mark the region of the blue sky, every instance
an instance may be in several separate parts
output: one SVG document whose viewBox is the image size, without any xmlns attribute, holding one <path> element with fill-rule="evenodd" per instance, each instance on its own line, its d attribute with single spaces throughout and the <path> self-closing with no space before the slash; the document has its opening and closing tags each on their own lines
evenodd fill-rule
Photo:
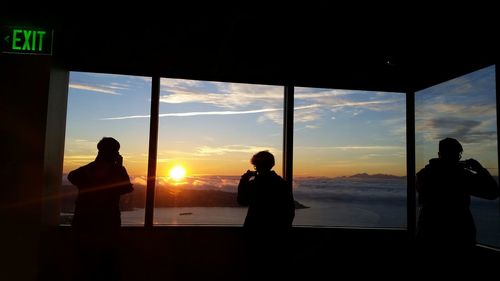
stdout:
<svg viewBox="0 0 500 281">
<path fill-rule="evenodd" d="M 307 109 L 296 113 L 295 126 L 295 175 L 312 176 L 318 175 L 329 176 L 346 176 L 358 173 L 378 173 L 402 175 L 406 175 L 406 112 L 406 102 L 405 95 L 401 93 L 373 92 L 347 90 L 295 88 L 295 101 L 296 107 L 311 106 Z"/>
</svg>

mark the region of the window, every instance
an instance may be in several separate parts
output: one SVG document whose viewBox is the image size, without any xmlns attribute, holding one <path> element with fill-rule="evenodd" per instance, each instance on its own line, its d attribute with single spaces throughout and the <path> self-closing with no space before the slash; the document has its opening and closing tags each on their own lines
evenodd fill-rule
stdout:
<svg viewBox="0 0 500 281">
<path fill-rule="evenodd" d="M 249 158 L 260 150 L 269 150 L 276 158 L 275 172 L 282 175 L 284 88 L 280 86 L 230 83 L 161 78 L 160 90 L 159 124 L 153 224 L 161 225 L 242 225 L 246 214 L 246 208 L 237 205 L 236 197 L 239 178 L 247 169 L 253 169 Z M 298 204 L 294 225 L 309 226 L 404 227 L 406 222 L 405 94 L 308 88 L 296 88 L 294 98 L 294 194 Z M 123 196 L 122 224 L 127 225 L 144 225 L 148 149 L 151 78 L 90 73 L 72 72 L 70 78 L 64 170 L 64 174 L 93 160 L 96 154 L 96 143 L 104 136 L 113 136 L 121 142 L 125 165 L 136 189 L 132 194 Z M 62 223 L 69 223 L 76 193 L 64 175 Z"/>
<path fill-rule="evenodd" d="M 297 87 L 294 92 L 294 195 L 299 204 L 294 225 L 303 226 L 403 227 L 406 223 L 406 160 L 405 95 L 401 93 L 374 92 Z M 247 209 L 236 205 L 236 189 L 240 175 L 252 167 L 249 161 L 252 155 L 261 150 L 270 150 L 276 157 L 275 171 L 282 175 L 284 87 L 276 86 L 161 78 L 159 124 L 154 221 L 156 225 L 186 224 L 195 225 L 242 225 Z M 76 191 L 66 180 L 67 172 L 93 161 L 97 153 L 96 143 L 104 136 L 111 136 L 120 141 L 124 162 L 135 188 L 135 192 L 122 197 L 122 225 L 144 225 L 152 78 L 80 72 L 71 72 L 67 115 L 61 210 L 61 224 L 70 224 Z M 444 134 L 464 140 L 465 158 L 477 158 L 493 175 L 498 176 L 496 127 L 495 68 L 490 67 L 416 93 L 416 119 L 417 171 L 436 153 L 435 144 Z M 498 213 L 498 202 L 474 199 L 472 207 L 478 228 L 479 242 L 499 247 Z"/>
<path fill-rule="evenodd" d="M 122 225 L 144 225 L 145 185 L 147 170 L 147 162 L 149 127 L 149 117 L 151 93 L 151 78 L 93 73 L 71 72 L 70 76 L 63 171 L 63 179 L 61 207 L 61 224 L 70 224 L 71 220 L 77 191 L 67 180 L 67 173 L 94 160 L 97 154 L 97 143 L 102 137 L 109 136 L 113 137 L 119 141 L 121 145 L 120 153 L 124 156 L 124 164 L 136 189 L 131 193 L 121 197 Z"/>
<path fill-rule="evenodd" d="M 384 227 L 406 227 L 406 110 L 405 95 L 401 93 L 373 92 L 311 88 L 295 88 L 294 109 L 294 196 L 305 207 L 296 211 L 295 225 L 320 226 Z"/>
<path fill-rule="evenodd" d="M 242 225 L 246 214 L 246 208 L 238 206 L 236 201 L 237 187 L 240 176 L 249 169 L 253 169 L 250 159 L 257 151 L 268 150 L 276 157 L 275 171 L 280 175 L 282 170 L 283 113 L 284 87 L 162 78 L 160 96 L 157 165 L 156 174 L 154 224 L 180 225 L 184 224 L 195 225 L 203 224 L 212 225 Z"/>
<path fill-rule="evenodd" d="M 423 168 L 429 159 L 437 157 L 439 140 L 448 137 L 457 138 L 461 143 L 464 149 L 462 159 L 475 158 L 498 180 L 497 128 L 495 67 L 491 66 L 432 87 L 423 90 L 416 93 L 415 115 L 416 123 L 416 167 L 417 171 Z M 476 223 L 478 243 L 500 247 L 500 217 L 498 200 L 493 201 L 476 198 L 472 198 L 471 208 Z"/>
</svg>

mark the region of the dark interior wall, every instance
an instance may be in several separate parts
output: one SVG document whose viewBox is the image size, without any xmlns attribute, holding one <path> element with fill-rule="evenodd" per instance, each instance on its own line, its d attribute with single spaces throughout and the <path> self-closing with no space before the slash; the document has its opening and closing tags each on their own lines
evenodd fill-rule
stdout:
<svg viewBox="0 0 500 281">
<path fill-rule="evenodd" d="M 140 228 L 123 228 L 118 266 L 123 281 L 148 280 L 248 280 L 252 274 L 257 274 L 262 269 L 251 266 L 272 256 L 272 248 L 258 253 L 257 257 L 249 256 L 248 238 L 240 227 L 175 227 L 161 227 L 151 230 Z M 278 260 L 271 258 L 265 266 L 275 266 L 285 260 L 285 265 L 278 270 L 279 280 L 321 280 L 330 276 L 371 277 L 398 277 L 402 270 L 413 267 L 406 230 L 364 229 L 344 229 L 326 228 L 322 229 L 304 228 L 294 228 L 290 240 L 286 245 L 287 254 Z M 44 246 L 43 253 L 46 258 L 42 261 L 42 280 L 59 281 L 71 279 L 77 266 L 72 248 L 72 233 L 69 227 L 45 233 L 43 238 Z M 265 280 L 264 276 L 270 277 L 271 272 L 266 272 L 256 280 Z M 401 271 L 393 271 L 396 267 Z"/>
<path fill-rule="evenodd" d="M 0 222 L 2 226 L 0 233 L 0 248 L 2 252 L 0 256 L 0 272 L 3 280 L 33 280 L 37 273 L 40 224 L 41 198 L 42 192 L 45 137 L 45 132 L 47 116 L 47 105 L 51 63 L 51 58 L 40 56 L 28 56 L 6 55 L 0 54 L 0 118 L 1 122 L 0 133 L 2 144 L 0 167 L 0 172 L 2 183 L 0 190 Z"/>
</svg>

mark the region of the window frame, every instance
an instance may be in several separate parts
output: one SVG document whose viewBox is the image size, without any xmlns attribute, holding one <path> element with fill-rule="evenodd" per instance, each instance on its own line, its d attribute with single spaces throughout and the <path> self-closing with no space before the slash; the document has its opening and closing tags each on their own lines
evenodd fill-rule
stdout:
<svg viewBox="0 0 500 281">
<path fill-rule="evenodd" d="M 165 225 L 154 225 L 153 221 L 157 155 L 158 141 L 159 111 L 160 89 L 160 83 L 161 77 L 158 75 L 151 75 L 152 80 L 151 95 L 151 102 L 148 155 L 148 164 L 145 213 L 145 218 L 143 227 L 147 228 L 166 227 Z M 415 181 L 416 166 L 415 127 L 415 93 L 424 89 L 409 89 L 404 93 L 406 96 L 406 148 L 407 182 L 407 225 L 406 229 L 410 235 L 414 235 L 416 228 L 416 217 L 417 211 Z M 275 86 L 283 86 L 284 101 L 283 146 L 283 177 L 291 186 L 293 177 L 293 135 L 294 109 L 294 91 L 295 85 L 291 84 Z M 500 107 L 499 90 L 496 85 L 496 81 L 500 81 L 500 76 L 495 68 L 496 105 L 497 113 L 497 139 L 500 140 L 500 121 L 498 118 L 498 114 Z M 497 160 L 500 164 L 500 149 L 497 149 Z M 500 143 L 497 141 L 497 148 Z M 228 82 L 226 81 L 217 81 L 220 82 Z"/>
</svg>

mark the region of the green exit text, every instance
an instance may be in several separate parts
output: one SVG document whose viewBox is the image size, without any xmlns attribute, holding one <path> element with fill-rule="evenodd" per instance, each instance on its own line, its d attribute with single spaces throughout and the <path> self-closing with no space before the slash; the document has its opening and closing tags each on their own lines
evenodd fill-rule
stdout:
<svg viewBox="0 0 500 281">
<path fill-rule="evenodd" d="M 52 55 L 52 39 L 53 35 L 51 29 L 35 28 L 7 27 L 2 35 L 3 39 L 2 46 L 2 52 L 7 53 L 33 54 Z"/>
<path fill-rule="evenodd" d="M 19 29 L 13 29 L 12 46 L 12 50 L 35 51 L 43 51 L 43 44 L 44 40 L 43 39 L 46 34 L 46 31 L 27 30 Z"/>
</svg>

